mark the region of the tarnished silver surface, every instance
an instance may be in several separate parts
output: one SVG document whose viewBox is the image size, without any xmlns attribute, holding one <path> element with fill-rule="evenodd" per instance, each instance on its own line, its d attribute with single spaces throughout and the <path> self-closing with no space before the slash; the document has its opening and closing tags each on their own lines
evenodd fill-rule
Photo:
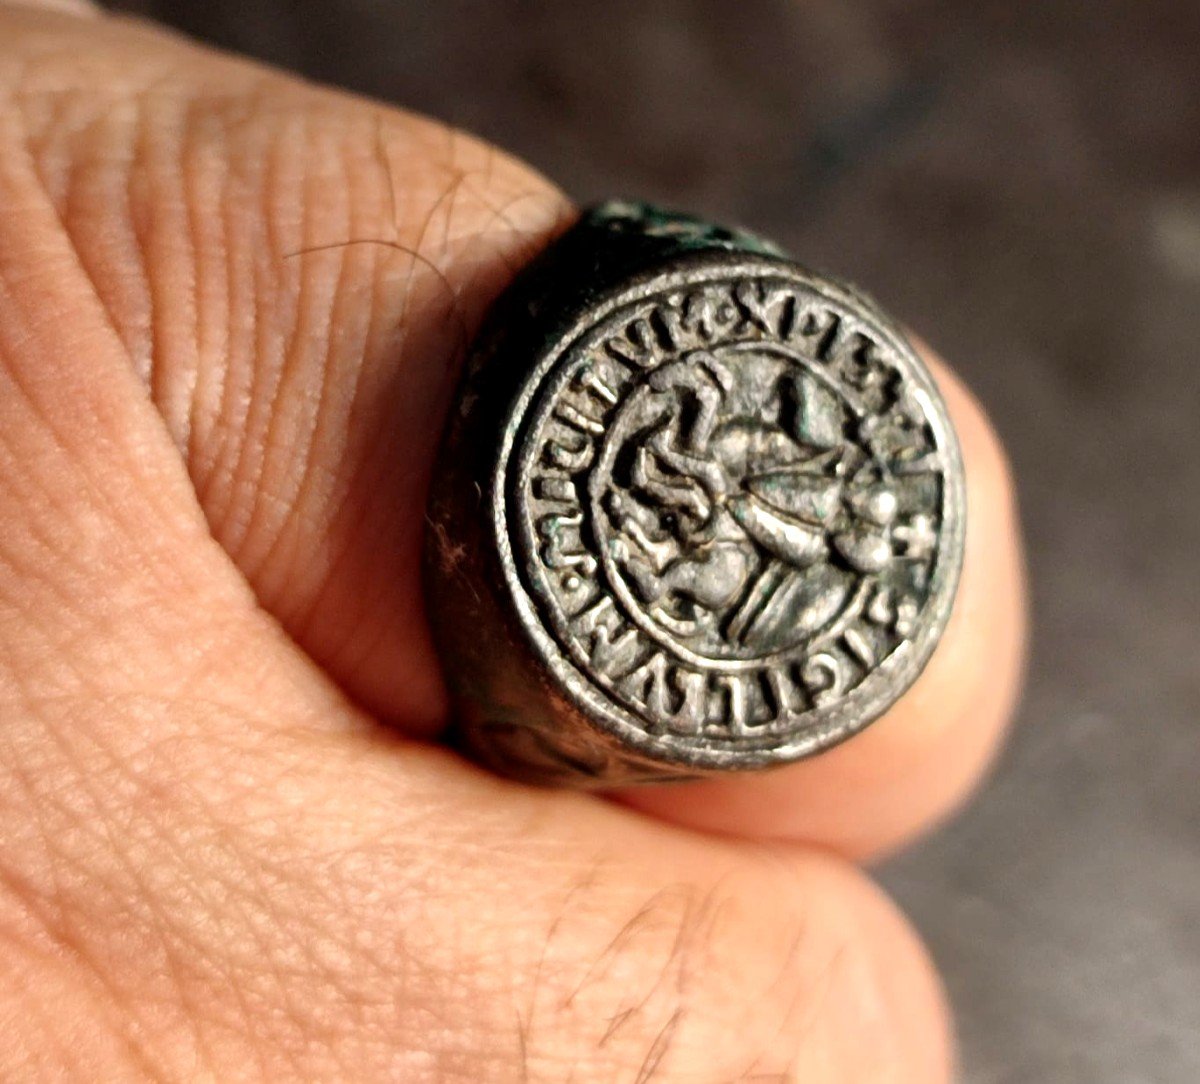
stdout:
<svg viewBox="0 0 1200 1084">
<path fill-rule="evenodd" d="M 962 467 L 954 433 L 932 379 L 901 332 L 864 295 L 789 262 L 754 238 L 638 206 L 610 205 L 590 214 L 511 289 L 470 362 L 432 499 L 428 573 L 431 608 L 456 701 L 463 742 L 474 754 L 502 771 L 544 781 L 599 785 L 768 766 L 816 753 L 867 726 L 908 688 L 928 659 L 948 619 L 961 565 L 965 515 Z M 591 248 L 614 250 L 589 263 Z"/>
</svg>

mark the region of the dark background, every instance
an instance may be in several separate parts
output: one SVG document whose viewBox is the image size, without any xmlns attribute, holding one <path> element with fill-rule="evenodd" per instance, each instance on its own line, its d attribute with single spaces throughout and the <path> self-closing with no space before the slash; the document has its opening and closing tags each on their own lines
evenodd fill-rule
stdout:
<svg viewBox="0 0 1200 1084">
<path fill-rule="evenodd" d="M 1036 616 L 1030 687 L 1013 741 L 992 781 L 965 816 L 882 873 L 932 944 L 956 1005 L 969 1084 L 1197 1084 L 1200 1080 L 1200 306 L 1200 1 L 1188 0 L 339 0 L 127 0 L 124 4 L 208 39 L 457 123 L 524 155 L 579 199 L 636 193 L 746 224 L 781 241 L 808 262 L 861 282 L 950 357 L 991 411 L 1015 459 L 1028 537 Z"/>
</svg>

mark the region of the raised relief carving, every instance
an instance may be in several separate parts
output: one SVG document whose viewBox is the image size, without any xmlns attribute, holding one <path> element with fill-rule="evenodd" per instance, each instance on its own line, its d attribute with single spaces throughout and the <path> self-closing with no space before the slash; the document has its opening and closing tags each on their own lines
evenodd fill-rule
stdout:
<svg viewBox="0 0 1200 1084">
<path fill-rule="evenodd" d="M 663 295 L 612 316 L 559 363 L 572 368 L 545 401 L 533 438 L 541 447 L 521 485 L 539 560 L 554 575 L 538 581 L 539 606 L 578 666 L 653 732 L 742 740 L 758 732 L 786 732 L 810 712 L 833 709 L 918 628 L 937 558 L 944 496 L 943 461 L 923 406 L 886 342 L 847 312 L 784 281 L 741 279 Z"/>
</svg>

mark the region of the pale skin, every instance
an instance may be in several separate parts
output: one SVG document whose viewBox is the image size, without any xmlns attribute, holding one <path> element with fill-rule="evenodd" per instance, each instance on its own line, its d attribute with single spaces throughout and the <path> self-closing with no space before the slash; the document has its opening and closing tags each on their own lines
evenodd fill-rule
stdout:
<svg viewBox="0 0 1200 1084">
<path fill-rule="evenodd" d="M 448 711 L 418 589 L 424 491 L 463 340 L 510 273 L 572 219 L 565 197 L 524 165 L 439 123 L 321 88 L 65 1 L 0 5 L 0 992 L 0 1080 L 343 1081 L 778 1081 L 936 1084 L 953 1078 L 953 1040 L 946 1003 L 925 949 L 859 863 L 908 843 L 954 810 L 981 777 L 1008 719 L 1020 672 L 1024 592 L 1006 460 L 980 410 L 944 366 L 933 360 L 964 445 L 971 507 L 965 574 L 951 626 L 925 675 L 883 720 L 834 752 L 775 773 L 601 797 L 531 790 L 490 777 L 436 744 Z"/>
</svg>

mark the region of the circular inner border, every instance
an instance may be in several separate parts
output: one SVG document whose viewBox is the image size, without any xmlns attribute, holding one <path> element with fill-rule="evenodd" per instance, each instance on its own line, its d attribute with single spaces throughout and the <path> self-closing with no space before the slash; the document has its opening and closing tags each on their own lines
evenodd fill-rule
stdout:
<svg viewBox="0 0 1200 1084">
<path fill-rule="evenodd" d="M 651 639 L 690 665 L 700 669 L 721 672 L 745 672 L 785 662 L 797 653 L 805 653 L 809 643 L 836 635 L 836 630 L 848 620 L 846 612 L 861 590 L 861 585 L 851 593 L 841 611 L 824 626 L 806 640 L 761 656 L 721 659 L 699 654 L 674 640 L 667 631 L 656 624 L 633 597 L 624 578 L 616 568 L 611 554 L 602 545 L 599 557 L 612 590 L 627 616 Z M 766 341 L 749 341 L 719 344 L 712 348 L 714 352 L 758 353 L 775 355 L 800 366 L 830 388 L 860 419 L 867 413 L 863 404 L 811 361 L 785 343 Z M 606 433 L 601 455 L 591 469 L 599 471 L 611 457 Z M 596 501 L 589 484 L 589 502 L 591 515 L 596 518 Z M 531 429 L 541 423 L 542 408 Z M 571 353 L 573 346 L 562 351 L 564 355 Z M 570 645 L 562 645 L 565 649 L 574 653 Z"/>
</svg>

